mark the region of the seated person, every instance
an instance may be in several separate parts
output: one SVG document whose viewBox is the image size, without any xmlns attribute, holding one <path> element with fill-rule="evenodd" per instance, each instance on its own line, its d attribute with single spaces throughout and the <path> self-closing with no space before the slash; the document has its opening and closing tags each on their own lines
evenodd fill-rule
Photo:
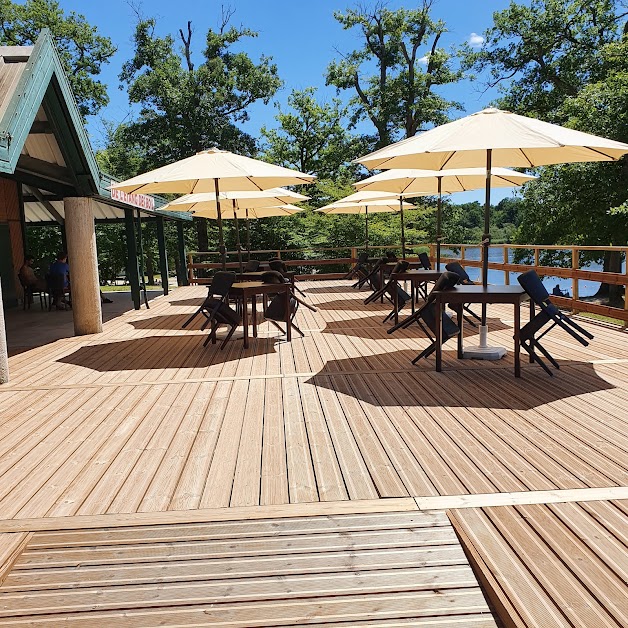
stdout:
<svg viewBox="0 0 628 628">
<path fill-rule="evenodd" d="M 24 260 L 24 265 L 19 269 L 18 275 L 23 285 L 34 292 L 45 291 L 46 289 L 46 284 L 45 280 L 37 277 L 33 269 L 34 258 L 30 255 L 27 255 Z"/>
<path fill-rule="evenodd" d="M 62 286 L 62 289 L 55 289 L 56 294 L 51 294 L 54 306 L 55 304 L 58 309 L 66 309 L 70 305 L 65 298 L 65 292 L 69 290 L 70 286 L 69 275 L 69 266 L 67 262 L 67 252 L 60 252 L 57 256 L 56 261 L 49 265 L 49 275 L 57 277 L 62 276 L 62 280 L 58 282 L 52 282 L 56 285 Z"/>
<path fill-rule="evenodd" d="M 565 292 L 562 291 L 559 284 L 556 284 L 554 288 L 553 287 L 552 295 L 562 297 L 568 297 L 569 293 L 565 291 Z"/>
</svg>

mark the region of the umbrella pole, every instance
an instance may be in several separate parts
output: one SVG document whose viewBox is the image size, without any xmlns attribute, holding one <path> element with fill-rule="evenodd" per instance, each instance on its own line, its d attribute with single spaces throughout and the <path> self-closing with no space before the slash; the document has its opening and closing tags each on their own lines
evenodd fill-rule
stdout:
<svg viewBox="0 0 628 628">
<path fill-rule="evenodd" d="M 369 244 L 368 225 L 368 206 L 365 206 L 365 248 L 368 253 Z"/>
<path fill-rule="evenodd" d="M 216 177 L 214 180 L 215 187 L 215 191 L 217 214 L 217 219 L 219 231 L 219 252 L 220 252 L 222 271 L 226 270 L 226 250 L 224 244 L 224 237 L 220 203 L 219 194 L 220 196 L 219 186 L 219 182 Z"/>
<path fill-rule="evenodd" d="M 406 255 L 405 238 L 404 212 L 403 205 L 403 197 L 401 196 L 399 197 L 400 205 L 401 232 L 402 254 L 402 259 L 406 260 L 405 259 Z"/>
<path fill-rule="evenodd" d="M 440 271 L 441 257 L 441 223 L 442 201 L 442 176 L 437 177 L 438 185 L 438 194 L 437 213 L 436 236 L 436 251 L 437 263 L 436 267 L 437 271 Z"/>
<path fill-rule="evenodd" d="M 236 235 L 236 243 L 240 273 L 244 272 L 243 271 L 243 265 L 241 247 L 240 239 L 239 226 L 237 215 L 236 206 L 236 201 L 234 198 L 232 201 L 233 205 L 234 223 Z"/>
<path fill-rule="evenodd" d="M 248 211 L 248 207 L 246 210 L 246 235 L 247 257 L 247 261 L 251 261 L 250 233 L 249 216 Z"/>
</svg>

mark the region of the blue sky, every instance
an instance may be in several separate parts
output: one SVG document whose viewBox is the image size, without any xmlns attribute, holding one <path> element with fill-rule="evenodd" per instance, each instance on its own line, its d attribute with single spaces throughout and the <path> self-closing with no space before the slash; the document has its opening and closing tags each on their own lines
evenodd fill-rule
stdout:
<svg viewBox="0 0 628 628">
<path fill-rule="evenodd" d="M 324 74 L 328 63 L 339 55 L 336 51 L 347 52 L 360 45 L 357 32 L 344 31 L 333 17 L 334 10 L 343 10 L 356 3 L 336 0 L 233 0 L 223 3 L 236 9 L 231 22 L 259 31 L 259 38 L 247 40 L 244 48 L 254 60 L 263 55 L 272 56 L 285 85 L 275 99 L 283 104 L 291 90 L 313 86 L 318 87 L 321 98 L 331 98 L 336 91 L 325 87 Z M 86 1 L 82 0 L 59 0 L 63 10 L 80 12 L 104 34 L 112 38 L 119 49 L 111 63 L 103 69 L 102 79 L 108 86 L 110 105 L 100 113 L 100 118 L 116 122 L 122 122 L 130 113 L 125 92 L 118 89 L 118 75 L 122 65 L 132 54 L 132 35 L 136 18 L 127 0 Z M 193 45 L 200 52 L 207 27 L 217 27 L 221 3 L 204 0 L 146 0 L 140 8 L 144 15 L 157 17 L 159 34 L 175 34 L 191 20 L 194 28 Z M 480 34 L 492 24 L 492 12 L 508 7 L 509 0 L 436 0 L 432 16 L 445 20 L 450 32 L 440 40 L 445 48 L 467 42 L 473 34 Z M 496 95 L 496 91 L 484 92 L 482 82 L 464 81 L 442 93 L 463 103 L 467 113 L 483 109 Z M 251 120 L 244 126 L 248 132 L 257 137 L 260 126 L 275 126 L 276 107 L 259 104 L 251 108 Z M 88 128 L 94 147 L 102 146 L 103 130 L 101 119 L 91 119 Z M 469 193 L 455 196 L 457 201 L 481 199 L 481 193 Z M 412 7 L 417 4 L 390 0 L 389 8 Z M 495 201 L 511 192 L 494 190 Z"/>
</svg>

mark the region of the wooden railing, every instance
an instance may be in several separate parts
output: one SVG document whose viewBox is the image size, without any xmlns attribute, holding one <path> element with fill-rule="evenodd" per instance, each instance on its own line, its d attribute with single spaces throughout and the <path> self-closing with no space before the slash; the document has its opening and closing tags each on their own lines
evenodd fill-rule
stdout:
<svg viewBox="0 0 628 628">
<path fill-rule="evenodd" d="M 625 272 L 617 273 L 583 269 L 580 262 L 581 253 L 591 252 L 596 253 L 615 252 L 624 256 L 624 260 L 628 260 L 628 247 L 602 246 L 529 245 L 501 244 L 491 246 L 491 250 L 502 250 L 502 261 L 498 262 L 489 260 L 488 269 L 503 272 L 505 286 L 510 284 L 510 273 L 520 273 L 533 269 L 542 277 L 554 277 L 564 279 L 571 279 L 571 297 L 561 297 L 552 295 L 552 299 L 557 305 L 569 309 L 574 313 L 585 312 L 597 314 L 621 320 L 628 325 L 628 299 L 624 298 L 624 307 L 620 308 L 581 300 L 579 293 L 579 281 L 583 280 L 603 283 L 613 285 L 628 286 L 628 264 Z M 442 264 L 458 260 L 464 266 L 482 268 L 481 249 L 478 245 L 458 244 L 441 244 L 441 251 L 445 253 L 449 250 L 459 252 L 456 256 L 441 255 Z M 552 251 L 560 251 L 565 253 L 570 262 L 569 266 L 540 265 L 543 254 Z M 510 253 L 513 250 L 527 251 L 532 258 L 532 263 L 514 263 L 510 261 Z M 470 249 L 479 252 L 480 259 L 469 259 L 467 254 Z M 430 244 L 430 258 L 435 259 L 436 245 Z"/>
<path fill-rule="evenodd" d="M 581 254 L 589 252 L 597 253 L 614 252 L 624 256 L 624 260 L 628 259 L 628 247 L 499 244 L 490 246 L 492 251 L 501 250 L 501 261 L 488 261 L 489 270 L 503 272 L 503 284 L 510 285 L 510 273 L 520 273 L 533 268 L 540 276 L 571 279 L 571 297 L 551 296 L 558 305 L 574 312 L 588 312 L 621 320 L 628 326 L 628 299 L 624 298 L 624 308 L 581 300 L 579 293 L 579 281 L 584 280 L 628 287 L 628 270 L 619 273 L 590 270 L 581 267 Z M 344 275 L 340 272 L 320 272 L 319 269 L 328 266 L 341 265 L 347 268 L 356 261 L 359 252 L 363 247 L 308 248 L 257 250 L 251 252 L 253 258 L 264 259 L 280 256 L 288 266 L 313 267 L 317 272 L 299 274 L 298 279 L 334 279 Z M 481 247 L 476 244 L 441 244 L 443 265 L 450 261 L 460 261 L 464 267 L 482 268 Z M 211 279 L 198 277 L 198 270 L 220 269 L 219 252 L 193 252 L 188 255 L 188 276 L 190 283 L 208 283 Z M 568 266 L 541 265 L 542 257 L 552 251 L 563 251 L 569 262 Z M 436 244 L 416 244 L 407 245 L 407 249 L 417 252 L 428 251 L 433 264 L 436 257 Z M 516 250 L 527 252 L 531 263 L 516 263 L 510 260 L 510 252 Z M 237 251 L 228 251 L 230 261 L 228 267 L 237 269 Z M 394 246 L 369 246 L 375 257 L 382 250 L 395 250 Z M 324 258 L 299 256 L 299 259 L 288 259 L 297 253 L 308 253 L 312 255 L 327 254 Z M 349 256 L 333 256 L 334 252 L 349 252 Z M 468 254 L 472 249 L 478 254 L 474 260 Z M 197 261 L 208 257 L 217 260 L 209 262 Z M 455 255 L 446 255 L 448 251 Z"/>
</svg>

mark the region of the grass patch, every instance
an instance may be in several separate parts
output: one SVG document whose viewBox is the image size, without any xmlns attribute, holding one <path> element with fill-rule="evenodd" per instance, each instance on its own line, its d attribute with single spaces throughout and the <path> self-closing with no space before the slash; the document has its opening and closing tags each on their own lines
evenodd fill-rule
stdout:
<svg viewBox="0 0 628 628">
<path fill-rule="evenodd" d="M 579 312 L 577 316 L 591 319 L 598 320 L 615 325 L 622 326 L 626 324 L 623 320 L 594 313 L 583 312 Z"/>
<path fill-rule="evenodd" d="M 99 287 L 103 293 L 116 292 L 130 292 L 131 290 L 130 285 L 107 285 Z M 146 285 L 147 290 L 161 290 L 163 286 L 159 285 L 150 285 Z"/>
</svg>

